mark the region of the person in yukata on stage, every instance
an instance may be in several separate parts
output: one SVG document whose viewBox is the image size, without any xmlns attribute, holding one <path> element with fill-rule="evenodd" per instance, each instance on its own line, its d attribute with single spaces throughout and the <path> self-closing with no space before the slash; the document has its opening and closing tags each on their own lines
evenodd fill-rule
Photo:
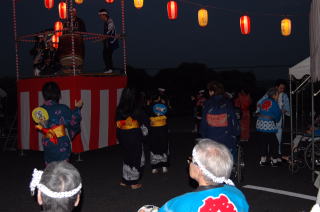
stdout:
<svg viewBox="0 0 320 212">
<path fill-rule="evenodd" d="M 276 124 L 277 131 L 276 135 L 278 143 L 278 153 L 277 160 L 278 162 L 282 162 L 281 157 L 282 152 L 281 151 L 282 137 L 282 133 L 284 126 L 285 115 L 286 116 L 290 116 L 290 105 L 288 96 L 285 92 L 286 86 L 286 81 L 282 79 L 279 79 L 275 82 L 275 86 L 274 86 L 277 90 L 279 94 L 279 96 L 277 102 L 279 107 L 281 111 L 281 116 L 280 120 Z M 259 113 L 259 106 L 264 99 L 268 98 L 267 94 L 257 102 L 257 113 Z"/>
<path fill-rule="evenodd" d="M 61 91 L 57 83 L 53 82 L 48 82 L 44 84 L 42 90 L 42 94 L 45 101 L 42 106 L 34 109 L 32 113 L 33 118 L 37 124 L 36 128 L 43 133 L 42 141 L 44 152 L 44 159 L 46 164 L 55 161 L 59 161 L 68 160 L 71 154 L 71 142 L 75 135 L 80 132 L 80 127 L 81 115 L 80 111 L 83 104 L 82 100 L 75 101 L 75 108 L 71 109 L 67 106 L 63 104 L 59 104 L 59 100 L 61 96 Z"/>
<path fill-rule="evenodd" d="M 162 95 L 159 93 L 152 95 L 151 100 L 149 104 L 149 110 L 150 128 L 148 138 L 148 142 L 150 150 L 150 161 L 152 169 L 152 173 L 155 174 L 160 170 L 164 173 L 167 173 L 169 164 L 168 160 L 169 156 L 168 130 L 167 119 L 168 111 L 168 107 L 166 99 L 162 99 Z"/>
<path fill-rule="evenodd" d="M 248 141 L 250 137 L 250 106 L 252 102 L 250 95 L 246 89 L 241 89 L 241 91 L 239 92 L 237 97 L 234 102 L 235 106 L 236 107 L 240 109 L 240 127 L 241 131 L 240 136 L 240 141 Z"/>
<path fill-rule="evenodd" d="M 238 121 L 235 112 L 232 101 L 224 96 L 224 86 L 219 82 L 213 81 L 208 84 L 207 87 L 210 96 L 208 100 L 207 100 L 203 109 L 202 118 L 200 125 L 200 134 L 202 138 L 209 138 L 223 144 L 227 146 L 231 152 L 234 158 L 237 158 L 237 138 L 240 134 L 240 129 Z"/>
<path fill-rule="evenodd" d="M 116 111 L 116 118 L 117 136 L 119 143 L 123 150 L 124 157 L 123 161 L 121 186 L 128 186 L 132 189 L 137 189 L 142 186 L 139 182 L 141 175 L 142 168 L 145 162 L 145 158 L 143 148 L 143 139 L 148 133 L 149 120 L 147 115 L 144 109 L 145 104 L 143 95 L 134 88 L 125 88 L 122 93 L 119 104 Z"/>
<path fill-rule="evenodd" d="M 74 166 L 69 163 L 65 161 L 61 161 L 57 162 L 53 162 L 47 165 L 44 171 L 34 169 L 33 174 L 32 180 L 30 184 L 31 196 L 35 195 L 35 191 L 37 188 L 37 200 L 42 209 L 41 211 L 48 212 L 71 212 L 75 207 L 79 205 L 80 199 L 81 190 L 82 186 L 80 173 Z"/>
<path fill-rule="evenodd" d="M 249 212 L 249 207 L 246 199 L 242 192 L 234 186 L 233 181 L 229 180 L 233 165 L 233 161 L 231 153 L 225 145 L 219 143 L 209 139 L 201 139 L 193 149 L 192 153 L 192 157 L 189 162 L 189 174 L 191 178 L 198 182 L 199 186 L 196 190 L 174 198 L 165 203 L 162 207 L 158 209 L 154 206 L 150 206 L 150 205 L 140 208 L 138 212 L 147 212 L 151 211 L 166 212 L 207 212 L 211 211 L 218 212 L 216 211 L 225 212 Z"/>
<path fill-rule="evenodd" d="M 278 144 L 276 135 L 277 129 L 276 123 L 280 120 L 281 116 L 281 111 L 277 102 L 279 97 L 278 89 L 272 87 L 267 93 L 268 98 L 264 99 L 259 105 L 258 103 L 258 107 L 259 112 L 256 124 L 257 135 L 256 138 L 259 143 L 260 153 L 261 158 L 260 161 L 260 166 L 265 166 L 268 164 L 267 157 L 270 156 L 270 162 L 272 167 L 276 167 L 280 164 L 277 159 L 278 151 Z"/>
</svg>

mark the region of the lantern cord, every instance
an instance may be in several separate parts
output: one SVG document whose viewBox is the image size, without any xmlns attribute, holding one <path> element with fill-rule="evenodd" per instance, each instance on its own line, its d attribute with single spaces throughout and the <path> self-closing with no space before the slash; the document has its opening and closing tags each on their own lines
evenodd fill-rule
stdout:
<svg viewBox="0 0 320 212">
<path fill-rule="evenodd" d="M 83 32 L 74 32 L 74 34 L 79 34 L 84 36 L 83 39 L 86 40 L 101 40 L 109 38 L 113 38 L 122 39 L 124 38 L 124 35 L 120 34 L 112 35 L 108 35 L 95 33 Z M 64 30 L 52 31 L 48 31 L 44 33 L 37 33 L 24 35 L 17 38 L 17 41 L 22 42 L 37 42 L 34 40 L 29 40 L 26 38 L 31 38 L 36 37 L 42 35 L 46 35 L 44 34 L 49 33 L 53 34 L 56 32 L 65 31 L 68 29 L 62 29 Z"/>
<path fill-rule="evenodd" d="M 182 3 L 184 3 L 199 7 L 200 8 L 209 8 L 213 9 L 218 10 L 229 13 L 242 14 L 244 13 L 243 10 L 237 10 L 225 8 L 218 7 L 211 5 L 205 5 L 201 4 L 188 0 L 177 0 L 180 1 Z M 248 12 L 244 12 L 251 15 L 266 16 L 283 16 L 287 17 L 302 16 L 309 16 L 309 14 L 303 14 L 305 13 L 299 14 L 285 14 L 287 15 L 281 14 L 266 13 Z"/>
<path fill-rule="evenodd" d="M 126 32 L 125 23 L 125 0 L 121 0 L 121 13 L 122 29 L 122 33 L 123 37 L 122 41 L 123 49 L 123 58 L 124 72 L 126 76 L 127 74 L 127 55 L 126 44 L 126 40 L 124 36 Z"/>
</svg>

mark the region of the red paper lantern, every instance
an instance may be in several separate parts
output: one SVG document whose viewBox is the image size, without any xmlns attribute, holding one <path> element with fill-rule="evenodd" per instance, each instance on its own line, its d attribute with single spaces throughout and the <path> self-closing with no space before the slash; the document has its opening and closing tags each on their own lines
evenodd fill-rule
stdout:
<svg viewBox="0 0 320 212">
<path fill-rule="evenodd" d="M 48 9 L 49 9 L 53 8 L 54 4 L 54 0 L 44 0 L 45 7 Z"/>
<path fill-rule="evenodd" d="M 58 6 L 59 13 L 59 17 L 62 19 L 66 19 L 67 17 L 67 6 L 65 2 L 60 2 Z"/>
<path fill-rule="evenodd" d="M 110 4 L 114 2 L 114 0 L 105 0 L 105 2 Z"/>
<path fill-rule="evenodd" d="M 54 48 L 58 48 L 59 38 L 59 37 L 55 35 L 54 34 L 51 38 L 52 43 Z"/>
<path fill-rule="evenodd" d="M 251 26 L 250 21 L 250 17 L 246 15 L 242 16 L 240 18 L 240 25 L 241 33 L 244 35 L 248 35 L 250 32 L 250 28 Z"/>
<path fill-rule="evenodd" d="M 58 21 L 56 23 L 55 21 L 54 27 L 55 35 L 59 37 L 63 34 L 62 29 L 63 31 L 63 26 L 62 22 Z"/>
<path fill-rule="evenodd" d="M 168 18 L 171 20 L 175 20 L 177 18 L 178 14 L 178 7 L 177 2 L 173 1 L 169 1 L 167 4 L 167 8 Z"/>
</svg>

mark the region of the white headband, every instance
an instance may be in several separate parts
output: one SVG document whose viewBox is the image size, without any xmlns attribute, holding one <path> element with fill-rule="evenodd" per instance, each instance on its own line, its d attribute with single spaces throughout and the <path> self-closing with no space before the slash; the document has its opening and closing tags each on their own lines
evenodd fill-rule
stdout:
<svg viewBox="0 0 320 212">
<path fill-rule="evenodd" d="M 80 183 L 78 187 L 70 191 L 62 192 L 56 192 L 52 191 L 44 185 L 42 184 L 40 184 L 41 176 L 42 178 L 43 171 L 42 171 L 35 169 L 34 170 L 32 176 L 32 181 L 31 179 L 30 186 L 31 194 L 34 195 L 35 188 L 37 187 L 38 189 L 39 190 L 46 195 L 52 198 L 66 198 L 71 197 L 78 193 L 81 189 L 82 188 L 82 184 Z"/>
<path fill-rule="evenodd" d="M 104 11 L 102 12 L 98 12 L 98 15 L 108 15 L 108 13 Z"/>
<path fill-rule="evenodd" d="M 223 183 L 234 186 L 234 184 L 231 179 L 227 179 L 224 177 L 217 177 L 215 176 L 207 170 L 201 162 L 200 162 L 197 151 L 196 152 L 194 148 L 193 150 L 192 155 L 194 161 L 200 169 L 204 175 L 211 179 L 213 182 L 218 183 Z"/>
</svg>

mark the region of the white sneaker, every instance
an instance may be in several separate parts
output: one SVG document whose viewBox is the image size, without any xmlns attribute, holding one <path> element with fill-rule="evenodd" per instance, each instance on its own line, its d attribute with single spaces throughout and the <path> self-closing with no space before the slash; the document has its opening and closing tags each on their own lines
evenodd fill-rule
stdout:
<svg viewBox="0 0 320 212">
<path fill-rule="evenodd" d="M 162 167 L 162 171 L 163 173 L 167 173 L 168 172 L 168 168 L 166 167 Z"/>
<path fill-rule="evenodd" d="M 104 73 L 112 73 L 114 71 L 111 69 L 104 71 Z"/>
<path fill-rule="evenodd" d="M 158 169 L 152 169 L 152 174 L 157 174 L 159 172 Z"/>
</svg>

